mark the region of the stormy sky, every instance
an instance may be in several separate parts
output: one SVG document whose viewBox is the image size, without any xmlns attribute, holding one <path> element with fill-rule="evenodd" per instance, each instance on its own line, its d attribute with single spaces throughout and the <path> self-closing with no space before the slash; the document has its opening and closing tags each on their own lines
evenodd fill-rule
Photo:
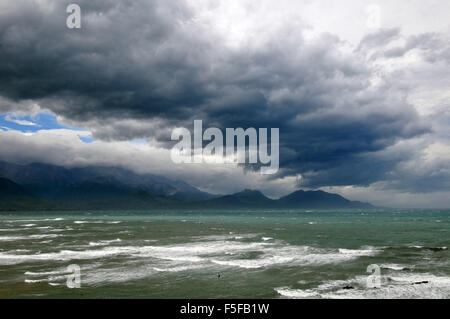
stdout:
<svg viewBox="0 0 450 319">
<path fill-rule="evenodd" d="M 135 0 L 71 0 L 0 0 L 0 160 L 24 163 L 37 161 L 69 166 L 92 165 L 120 165 L 138 172 L 149 172 L 182 179 L 201 189 L 215 193 L 231 193 L 247 188 L 261 189 L 268 196 L 277 197 L 298 189 L 322 189 L 339 193 L 352 199 L 399 207 L 450 207 L 450 185 L 450 5 L 448 1 L 398 1 L 320 0 L 316 1 L 182 0 L 171 1 Z M 176 165 L 170 161 L 171 133 L 174 127 L 192 127 L 194 119 L 202 119 L 205 127 L 280 128 L 280 170 L 275 176 L 264 176 L 243 166 L 195 164 Z M 68 29 L 66 8 L 71 2 L 81 6 L 81 29 Z"/>
</svg>

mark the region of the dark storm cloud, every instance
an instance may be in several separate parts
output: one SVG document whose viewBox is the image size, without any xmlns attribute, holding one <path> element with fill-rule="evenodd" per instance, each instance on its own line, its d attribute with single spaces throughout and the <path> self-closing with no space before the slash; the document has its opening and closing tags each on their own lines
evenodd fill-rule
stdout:
<svg viewBox="0 0 450 319">
<path fill-rule="evenodd" d="M 337 37 L 327 34 L 306 43 L 297 27 L 284 29 L 262 46 L 247 45 L 235 50 L 226 47 L 220 37 L 206 27 L 196 24 L 194 12 L 183 1 L 78 1 L 83 13 L 82 30 L 68 30 L 65 25 L 67 1 L 56 1 L 40 6 L 28 1 L 18 2 L 0 16 L 0 92 L 3 97 L 17 101 L 34 100 L 69 120 L 90 125 L 95 137 L 106 139 L 126 139 L 154 137 L 163 142 L 170 138 L 170 129 L 175 126 L 191 126 L 194 119 L 204 119 L 204 126 L 231 127 L 280 127 L 280 176 L 303 174 L 302 185 L 312 187 L 342 185 L 366 185 L 388 178 L 387 174 L 398 165 L 398 158 L 374 156 L 400 140 L 419 136 L 429 131 L 429 126 L 424 123 L 402 93 L 386 84 L 375 88 L 369 82 L 374 72 L 358 52 L 344 54 L 338 49 L 342 44 Z M 398 30 L 385 30 L 365 38 L 359 46 L 374 48 L 398 36 Z"/>
<path fill-rule="evenodd" d="M 16 6 L 9 12 L 3 13 L 0 24 L 1 51 L 0 56 L 1 92 L 11 99 L 44 99 L 47 105 L 55 111 L 70 118 L 83 120 L 98 116 L 122 117 L 124 113 L 128 116 L 165 116 L 168 112 L 173 117 L 184 117 L 190 108 L 209 95 L 201 77 L 209 66 L 205 62 L 209 43 L 183 32 L 182 22 L 188 22 L 190 12 L 176 2 L 142 1 L 94 1 L 79 1 L 83 15 L 81 30 L 69 30 L 65 24 L 67 2 L 55 1 L 51 7 L 34 5 L 30 1 Z"/>
</svg>

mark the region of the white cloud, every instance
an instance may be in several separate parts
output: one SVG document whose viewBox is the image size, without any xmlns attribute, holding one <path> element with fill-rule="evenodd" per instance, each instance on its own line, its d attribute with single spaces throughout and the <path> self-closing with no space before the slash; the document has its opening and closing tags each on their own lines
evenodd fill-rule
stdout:
<svg viewBox="0 0 450 319">
<path fill-rule="evenodd" d="M 37 126 L 39 125 L 35 123 L 27 120 L 24 120 L 16 119 L 12 117 L 8 114 L 9 115 L 5 116 L 5 120 L 11 122 L 24 126 Z"/>
<path fill-rule="evenodd" d="M 215 193 L 228 193 L 237 192 L 245 188 L 260 189 L 269 196 L 276 197 L 287 194 L 295 189 L 295 178 L 286 177 L 280 180 L 269 181 L 258 172 L 249 172 L 243 173 L 243 169 L 233 164 L 174 164 L 170 158 L 170 150 L 158 147 L 149 143 L 136 143 L 132 141 L 117 141 L 113 142 L 97 141 L 87 144 L 80 141 L 79 135 L 89 136 L 89 132 L 85 132 L 63 129 L 41 130 L 32 134 L 26 134 L 16 131 L 0 132 L 0 145 L 9 151 L 0 153 L 0 160 L 22 163 L 41 162 L 70 167 L 91 165 L 120 166 L 141 173 L 150 173 L 170 178 L 183 180 L 203 190 Z"/>
</svg>

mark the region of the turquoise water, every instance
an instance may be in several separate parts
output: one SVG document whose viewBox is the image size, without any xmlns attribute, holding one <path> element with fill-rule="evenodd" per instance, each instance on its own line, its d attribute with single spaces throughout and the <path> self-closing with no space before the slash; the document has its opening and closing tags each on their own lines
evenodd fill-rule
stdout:
<svg viewBox="0 0 450 319">
<path fill-rule="evenodd" d="M 0 298 L 450 298 L 450 290 L 450 211 L 212 211 L 108 212 L 0 213 Z M 66 284 L 69 264 L 80 266 L 80 288 L 69 289 Z M 367 285 L 367 267 L 374 264 L 379 267 L 380 275 L 375 289 Z"/>
</svg>

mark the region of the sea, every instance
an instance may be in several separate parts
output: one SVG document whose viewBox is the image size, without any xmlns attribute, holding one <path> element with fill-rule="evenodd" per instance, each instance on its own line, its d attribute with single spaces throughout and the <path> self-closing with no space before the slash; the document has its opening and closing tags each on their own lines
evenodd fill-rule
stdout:
<svg viewBox="0 0 450 319">
<path fill-rule="evenodd" d="M 138 211 L 28 212 L 0 213 L 0 298 L 258 298 L 330 299 L 365 298 L 373 299 L 450 298 L 450 210 L 381 210 L 335 210 L 331 211 L 309 210 L 268 210 Z"/>
</svg>

